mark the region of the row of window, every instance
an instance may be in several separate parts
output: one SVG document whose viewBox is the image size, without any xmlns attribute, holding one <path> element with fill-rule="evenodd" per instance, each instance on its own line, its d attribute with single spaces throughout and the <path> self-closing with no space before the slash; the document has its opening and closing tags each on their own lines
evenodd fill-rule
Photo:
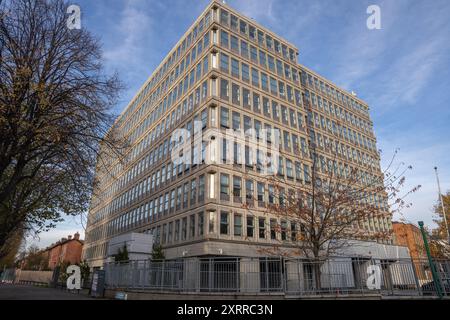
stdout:
<svg viewBox="0 0 450 320">
<path fill-rule="evenodd" d="M 120 194 L 120 190 L 143 173 L 149 171 L 158 164 L 163 162 L 171 157 L 170 151 L 175 147 L 175 141 L 171 141 L 171 135 L 169 137 L 153 148 L 148 152 L 146 156 L 141 159 L 133 166 L 127 170 L 128 171 L 112 184 L 104 188 L 102 195 L 98 200 L 110 198 L 114 195 L 117 195 L 112 204 L 100 209 L 93 220 L 95 222 L 104 217 L 108 213 L 114 212 L 129 204 L 131 200 L 123 200 L 126 199 L 134 199 L 130 196 L 126 196 L 126 194 L 134 194 L 135 191 L 129 190 L 125 193 Z M 196 114 L 192 119 L 186 122 L 184 126 L 186 130 L 194 134 L 193 124 L 198 121 L 202 123 L 202 129 L 206 128 L 208 119 L 208 110 L 204 109 Z M 176 117 L 176 122 L 184 121 L 186 117 L 191 116 L 189 109 L 184 108 L 182 113 L 178 107 L 172 114 L 172 117 L 168 117 L 167 119 L 173 121 Z M 170 162 L 167 166 L 163 166 L 164 171 L 171 172 L 172 165 Z M 182 168 L 181 165 L 178 169 L 180 174 L 189 168 Z M 201 157 L 204 157 L 204 149 L 202 149 Z M 196 156 L 197 150 L 194 149 L 193 156 Z M 146 145 L 144 150 L 148 150 L 147 145 Z M 156 168 L 152 171 L 157 172 Z"/>
<path fill-rule="evenodd" d="M 138 105 L 142 102 L 149 92 L 151 92 L 160 81 L 162 79 L 166 76 L 167 72 L 173 64 L 180 60 L 184 53 L 189 52 L 191 46 L 206 29 L 211 24 L 211 13 L 207 12 L 199 21 L 197 25 L 194 26 L 192 31 L 187 35 L 176 49 L 174 49 L 172 54 L 162 66 L 158 69 L 154 73 L 150 80 L 143 90 L 139 94 L 132 104 L 127 109 L 121 117 L 117 125 L 118 126 L 125 122 L 129 122 L 129 116 L 133 114 Z M 204 49 L 209 45 L 209 40 L 204 42 Z M 156 91 L 161 91 L 159 87 Z M 209 35 L 209 31 L 205 35 Z"/>
<path fill-rule="evenodd" d="M 269 50 L 277 54 L 294 63 L 296 63 L 296 54 L 294 49 L 287 46 L 271 36 L 258 29 L 252 25 L 223 9 L 221 9 L 220 14 L 220 22 L 222 25 L 230 27 L 233 30 L 237 32 L 258 44 L 258 46 L 267 48 Z"/>
<path fill-rule="evenodd" d="M 282 60 L 274 58 L 273 56 L 267 54 L 262 50 L 258 50 L 256 46 L 251 45 L 249 46 L 247 42 L 243 40 L 239 40 L 239 38 L 233 35 L 230 36 L 225 30 L 221 30 L 220 37 L 220 46 L 224 48 L 229 49 L 233 52 L 248 60 L 255 65 L 259 65 L 280 77 L 295 82 L 298 86 L 300 83 L 300 75 L 299 71 L 288 64 L 282 62 Z"/>
<path fill-rule="evenodd" d="M 329 98 L 334 100 L 354 110 L 359 112 L 363 115 L 369 117 L 368 108 L 363 105 L 348 95 L 320 80 L 315 76 L 309 73 L 304 70 L 300 70 L 300 77 L 302 85 L 306 86 L 319 92 L 325 95 Z"/>
<path fill-rule="evenodd" d="M 203 203 L 205 199 L 205 176 L 201 174 L 198 178 L 194 178 L 189 182 L 182 184 L 175 188 L 150 200 L 141 206 L 123 214 L 110 221 L 108 224 L 107 235 L 109 236 L 132 229 L 144 224 L 157 222 L 160 219 L 176 212 L 190 208 Z M 142 192 L 148 193 L 148 189 L 147 189 Z"/>
<path fill-rule="evenodd" d="M 129 139 L 131 143 L 136 140 L 152 126 L 159 121 L 174 104 L 185 94 L 197 84 L 208 71 L 208 57 L 205 57 L 202 63 L 198 64 L 185 79 L 180 81 L 179 85 L 164 99 L 160 103 L 148 116 L 144 118 L 140 125 L 135 128 Z M 193 108 L 198 107 L 199 104 L 205 100 L 208 94 L 207 80 L 198 87 L 179 105 L 175 111 L 172 111 L 172 118 L 164 118 L 155 128 L 151 133 L 146 135 L 146 137 L 133 147 L 132 151 L 128 156 L 127 161 L 133 160 L 162 134 L 178 122 L 182 115 L 192 112 Z M 104 175 L 103 172 L 109 173 L 110 169 L 103 168 L 103 171 L 96 172 L 99 179 L 110 179 L 108 174 Z M 106 166 L 112 166 L 112 162 L 116 159 L 112 157 L 104 161 Z M 112 173 L 118 174 L 122 169 L 118 162 Z M 141 110 L 147 109 L 144 105 Z"/>
<path fill-rule="evenodd" d="M 319 95 L 313 92 L 306 89 L 304 93 L 304 99 L 305 103 L 309 104 L 314 108 L 339 120 L 351 124 L 360 130 L 372 136 L 373 134 L 372 124 L 337 105 L 330 102 L 323 98 Z"/>
<path fill-rule="evenodd" d="M 139 138 L 142 133 L 155 121 L 155 118 L 159 119 L 167 110 L 192 88 L 199 81 L 205 76 L 209 69 L 209 56 L 205 56 L 201 62 L 200 62 L 182 79 L 178 83 L 170 93 L 165 98 L 161 100 L 158 106 L 146 117 L 140 116 L 138 120 L 141 124 L 133 129 L 129 136 L 130 143 Z M 147 114 L 152 104 L 151 102 L 144 104 L 140 110 L 143 110 L 143 114 Z M 134 125 L 130 121 L 126 124 Z M 149 118 L 153 121 L 148 120 Z"/>
<path fill-rule="evenodd" d="M 238 59 L 231 58 L 231 75 L 236 78 L 241 80 L 253 86 L 273 95 L 289 101 L 291 103 L 296 104 L 299 108 L 302 104 L 301 94 L 300 90 L 296 89 L 282 81 L 278 81 L 275 77 L 269 76 L 265 73 L 260 71 L 256 68 L 251 68 L 246 64 L 237 60 Z M 228 55 L 221 53 L 220 60 L 220 67 L 222 71 L 228 74 L 230 73 L 230 67 L 229 63 L 230 59 Z M 225 95 L 223 98 L 227 98 Z"/>
<path fill-rule="evenodd" d="M 230 91 L 230 81 L 222 78 L 220 81 L 220 96 L 222 100 L 229 102 L 240 107 L 249 109 L 253 106 L 253 111 L 257 113 L 263 113 L 266 117 L 271 118 L 277 122 L 281 122 L 285 125 L 289 125 L 294 129 L 304 130 L 302 114 L 281 104 L 274 100 L 270 100 L 263 96 L 262 101 L 259 94 L 255 93 L 251 97 L 251 91 L 232 82 Z M 339 136 L 349 142 L 368 150 L 375 151 L 376 147 L 375 143 L 366 136 L 323 116 L 319 116 L 317 112 L 312 113 L 309 110 L 307 119 L 313 126 L 315 122 L 316 127 L 328 131 L 336 136 Z M 226 123 L 224 126 L 229 127 Z"/>
</svg>

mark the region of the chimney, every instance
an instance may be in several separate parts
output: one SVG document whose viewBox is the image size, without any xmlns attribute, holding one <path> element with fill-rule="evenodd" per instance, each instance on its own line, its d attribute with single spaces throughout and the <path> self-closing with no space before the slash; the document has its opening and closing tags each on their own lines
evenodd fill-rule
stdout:
<svg viewBox="0 0 450 320">
<path fill-rule="evenodd" d="M 72 235 L 68 235 L 68 240 L 71 240 L 72 239 Z"/>
<path fill-rule="evenodd" d="M 80 235 L 77 231 L 74 235 L 74 239 L 77 240 L 79 240 L 80 236 Z"/>
</svg>

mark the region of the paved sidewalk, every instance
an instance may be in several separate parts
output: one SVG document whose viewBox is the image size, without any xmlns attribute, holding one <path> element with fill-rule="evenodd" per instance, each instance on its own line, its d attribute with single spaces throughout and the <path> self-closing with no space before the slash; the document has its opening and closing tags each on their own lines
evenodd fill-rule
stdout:
<svg viewBox="0 0 450 320">
<path fill-rule="evenodd" d="M 40 287 L 28 285 L 22 285 L 0 284 L 0 300 L 89 300 L 94 299 L 83 293 L 78 294 L 76 293 L 71 293 L 66 290 L 51 288 Z"/>
</svg>

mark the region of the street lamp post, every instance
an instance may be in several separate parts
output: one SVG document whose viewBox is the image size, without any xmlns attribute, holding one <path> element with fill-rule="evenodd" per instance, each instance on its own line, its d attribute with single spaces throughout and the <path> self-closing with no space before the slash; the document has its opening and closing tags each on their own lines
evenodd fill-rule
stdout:
<svg viewBox="0 0 450 320">
<path fill-rule="evenodd" d="M 434 167 L 436 175 L 437 182 L 439 195 L 441 206 L 442 211 L 443 215 L 444 223 L 447 234 L 447 240 L 450 245 L 450 234 L 447 222 L 446 213 L 443 199 L 441 191 L 439 178 L 438 173 L 438 168 L 436 167 Z"/>
<path fill-rule="evenodd" d="M 434 288 L 436 291 L 441 300 L 443 296 L 441 288 L 441 283 L 440 283 L 436 268 L 433 260 L 432 257 L 429 246 L 426 233 L 424 229 L 424 222 L 419 220 L 418 225 L 419 225 L 423 240 L 427 255 L 431 270 L 433 280 L 434 284 Z"/>
</svg>

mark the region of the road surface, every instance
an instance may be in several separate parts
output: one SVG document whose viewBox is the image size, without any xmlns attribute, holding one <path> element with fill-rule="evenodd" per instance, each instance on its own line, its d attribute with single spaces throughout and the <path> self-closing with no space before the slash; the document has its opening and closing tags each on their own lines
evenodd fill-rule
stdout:
<svg viewBox="0 0 450 320">
<path fill-rule="evenodd" d="M 38 287 L 29 285 L 20 285 L 0 284 L 0 300 L 88 300 L 93 299 L 83 293 L 78 294 L 76 293 L 71 293 L 65 290 L 59 289 Z"/>
</svg>

